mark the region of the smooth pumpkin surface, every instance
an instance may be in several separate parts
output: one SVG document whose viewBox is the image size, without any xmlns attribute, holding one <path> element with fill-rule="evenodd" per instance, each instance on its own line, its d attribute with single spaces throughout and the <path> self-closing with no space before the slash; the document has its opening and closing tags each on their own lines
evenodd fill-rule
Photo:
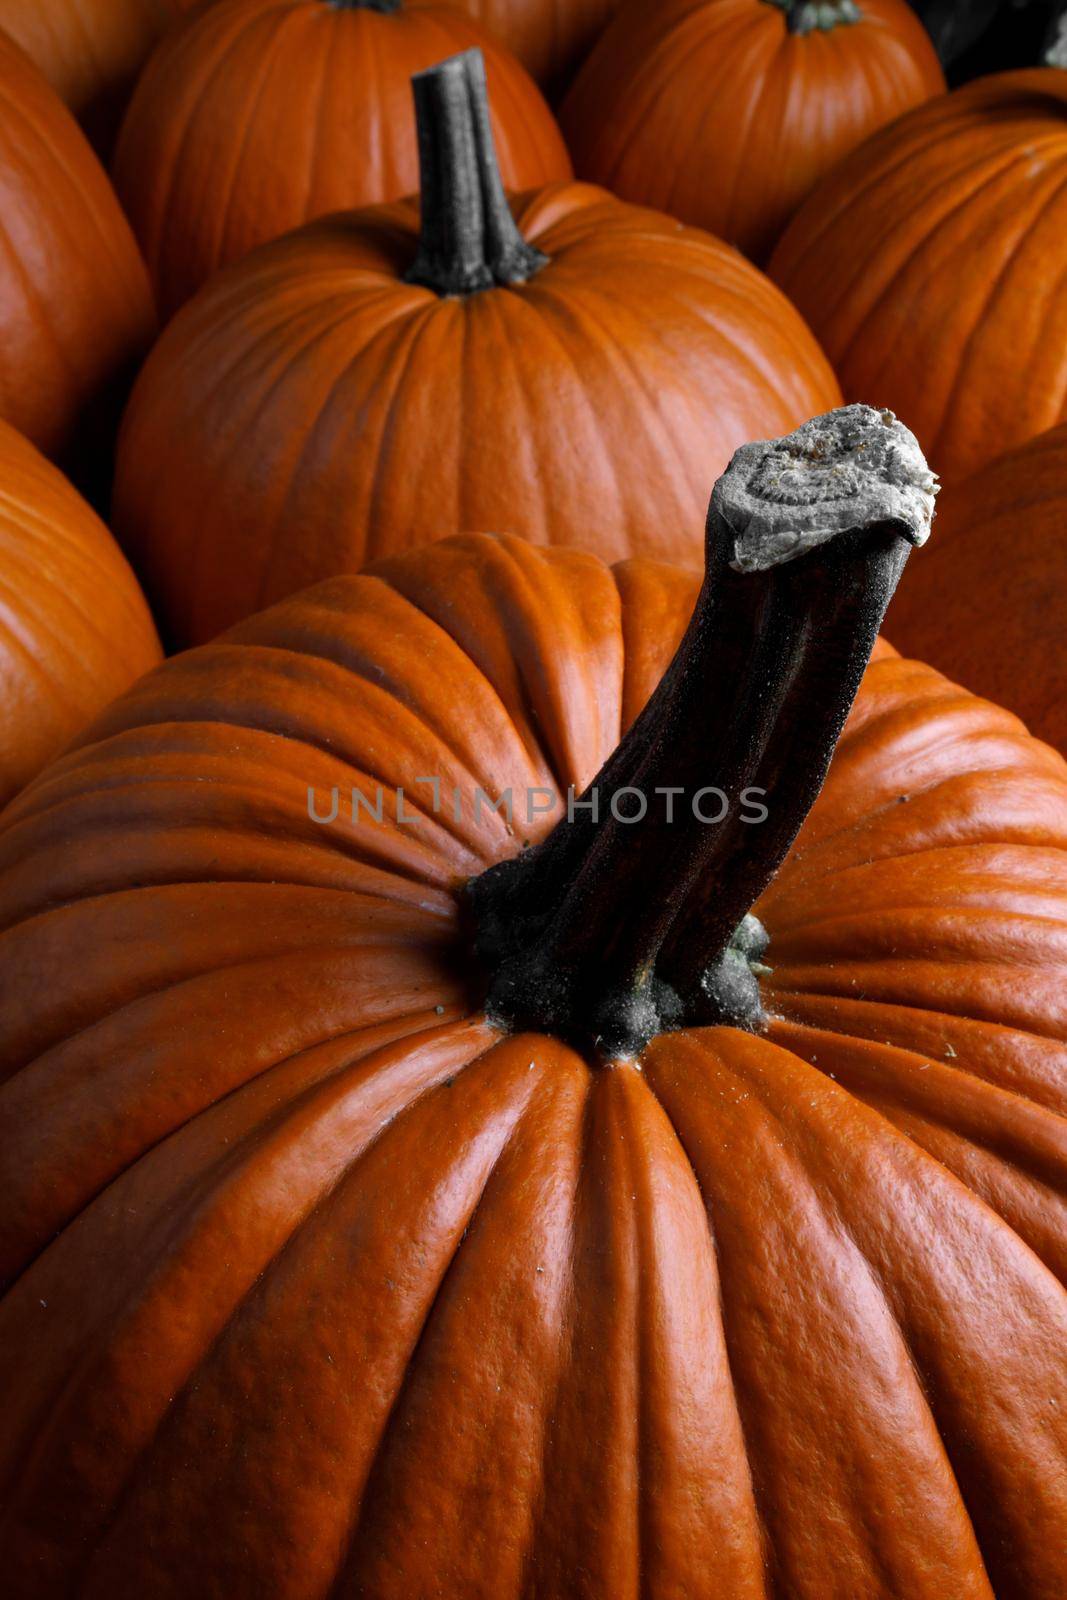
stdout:
<svg viewBox="0 0 1067 1600">
<path fill-rule="evenodd" d="M 555 93 L 565 88 L 608 21 L 620 5 L 620 0 L 457 0 L 458 4 L 507 45 L 543 87 Z"/>
<path fill-rule="evenodd" d="M 403 281 L 416 256 L 419 216 L 415 202 L 325 219 L 264 247 L 211 282 L 169 325 L 143 369 L 124 419 L 116 478 L 114 524 L 172 640 L 199 643 L 239 618 L 313 581 L 420 542 L 470 528 L 511 529 L 539 544 L 573 542 L 612 559 L 636 553 L 696 560 L 709 487 L 735 447 L 745 439 L 778 433 L 837 402 L 837 381 L 804 323 L 770 282 L 725 245 L 656 213 L 624 205 L 590 185 L 555 185 L 513 203 L 522 233 L 551 259 L 529 282 L 456 297 Z"/>
<path fill-rule="evenodd" d="M 766 259 L 779 234 L 819 179 L 875 130 L 946 87 L 929 37 L 905 0 L 861 0 L 858 20 L 805 32 L 791 31 L 784 7 L 769 0 L 669 0 L 655 6 L 624 6 L 602 37 L 572 89 L 560 115 L 580 175 L 606 186 L 627 200 L 654 206 L 726 239 L 760 262 Z"/>
<path fill-rule="evenodd" d="M 1063 424 L 1007 454 L 967 480 L 949 487 L 939 499 L 938 536 L 922 562 L 909 566 L 893 604 L 891 636 L 905 651 L 922 655 L 971 688 L 1008 706 L 1025 721 L 1032 732 L 1067 754 L 1067 425 Z"/>
<path fill-rule="evenodd" d="M 959 478 L 1067 416 L 1067 280 L 1063 272 L 1063 241 L 1067 228 L 1067 73 L 1052 68 L 994 75 L 926 103 L 868 141 L 821 184 L 790 226 L 773 256 L 769 272 L 807 316 L 834 364 L 847 396 L 888 406 L 907 419 L 936 469 L 947 479 Z"/>
<path fill-rule="evenodd" d="M 154 314 L 147 276 L 131 232 L 104 173 L 72 117 L 24 53 L 0 33 L 0 239 L 0 415 L 51 456 L 67 459 L 90 457 L 104 447 L 112 414 L 154 332 Z"/>
<path fill-rule="evenodd" d="M 0 808 L 76 735 L 105 705 L 160 660 L 160 648 L 148 610 L 131 571 L 110 534 L 65 478 L 13 429 L 0 422 Z"/>
<path fill-rule="evenodd" d="M 152 47 L 176 18 L 203 0 L 0 0 L 0 27 L 27 52 L 94 139 L 105 147 L 109 144 L 134 81 Z"/>
<path fill-rule="evenodd" d="M 419 174 L 410 77 L 456 52 L 480 45 L 485 57 L 501 173 L 509 189 L 524 190 L 571 177 L 571 165 L 559 131 L 537 88 L 511 55 L 455 7 L 432 0 L 408 0 L 388 12 L 357 4 L 341 8 L 322 0 L 222 0 L 162 44 L 143 76 L 123 127 L 114 165 L 115 185 L 148 261 L 162 312 L 169 315 L 219 267 L 238 259 L 255 246 L 326 213 L 397 199 L 419 190 Z"/>
<path fill-rule="evenodd" d="M 587 783 L 652 691 L 689 616 L 697 579 L 646 559 L 609 569 L 593 556 L 471 535 L 318 586 L 144 679 L 9 810 L 0 829 L 0 1060 L 5 1064 L 0 1362 L 4 1571 L 8 1594 L 310 1596 L 654 1596 L 1060 1600 L 1067 1582 L 1064 1379 L 1067 1344 L 1067 767 L 1008 714 L 884 649 L 870 666 L 820 799 L 759 914 L 770 934 L 766 1035 L 709 1027 L 659 1037 L 637 1061 L 600 1064 L 545 1033 L 503 1037 L 482 1016 L 455 894 L 466 880 L 545 832 L 450 797 Z M 313 823 L 306 793 L 404 787 L 409 821 Z M 426 774 L 440 776 L 444 809 L 435 817 Z"/>
</svg>

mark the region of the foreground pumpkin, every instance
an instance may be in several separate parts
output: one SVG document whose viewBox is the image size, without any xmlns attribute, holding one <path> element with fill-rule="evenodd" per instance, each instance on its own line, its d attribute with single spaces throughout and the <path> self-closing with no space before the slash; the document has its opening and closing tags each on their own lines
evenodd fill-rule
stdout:
<svg viewBox="0 0 1067 1600">
<path fill-rule="evenodd" d="M 98 145 L 108 148 L 137 74 L 156 41 L 174 20 L 202 0 L 0 0 L 0 27 L 28 53 Z"/>
<path fill-rule="evenodd" d="M 939 537 L 930 557 L 910 568 L 894 605 L 891 634 L 894 643 L 910 653 L 919 654 L 972 689 L 997 699 L 1024 719 L 1032 732 L 1067 753 L 1067 484 L 1067 425 L 1062 425 L 1008 453 L 972 477 L 947 489 L 939 508 Z"/>
<path fill-rule="evenodd" d="M 636 553 L 699 559 L 700 508 L 714 475 L 746 436 L 790 426 L 838 398 L 836 380 L 803 322 L 769 282 L 717 241 L 583 185 L 550 186 L 508 207 L 494 162 L 477 52 L 416 78 L 424 159 L 422 225 L 414 202 L 324 220 L 265 247 L 214 281 L 171 323 L 143 370 L 124 421 L 116 481 L 115 522 L 172 640 L 194 643 L 305 584 L 423 541 L 473 527 L 514 531 L 540 543 L 576 542 L 610 558 Z"/>
<path fill-rule="evenodd" d="M 325 0 L 223 0 L 170 37 L 158 50 L 137 88 L 116 154 L 115 184 L 148 261 L 162 312 L 170 314 L 221 266 L 239 259 L 254 247 L 326 213 L 400 198 L 419 189 L 418 161 L 410 82 L 413 74 L 466 47 L 482 47 L 492 97 L 494 139 L 507 188 L 520 190 L 571 177 L 570 161 L 555 123 L 537 88 L 516 61 L 455 7 L 432 0 L 354 0 L 342 7 Z"/>
<path fill-rule="evenodd" d="M 146 273 L 131 233 L 103 171 L 74 121 L 25 54 L 0 33 L 0 172 L 3 176 L 5 250 L 0 258 L 0 414 L 50 455 L 70 463 L 81 477 L 92 473 L 101 454 L 106 452 L 117 406 L 154 329 L 154 315 Z"/>
<path fill-rule="evenodd" d="M 680 569 L 470 535 L 312 589 L 147 678 L 11 808 L 0 834 L 0 1060 L 4 1061 L 0 1340 L 0 1553 L 10 1596 L 417 1596 L 621 1600 L 645 1596 L 1059 1600 L 1067 1584 L 1067 766 L 1009 715 L 883 649 L 868 671 L 824 788 L 778 878 L 773 872 L 815 794 L 909 542 L 925 535 L 931 484 L 907 432 L 860 407 L 739 455 L 713 500 L 705 588 Z M 595 782 L 602 825 L 559 798 Z M 695 603 L 693 624 L 642 717 Z"/>
<path fill-rule="evenodd" d="M 906 0 L 669 0 L 656 6 L 625 6 L 605 33 L 568 96 L 561 116 L 579 173 L 634 202 L 658 207 L 735 244 L 756 260 L 764 261 L 785 225 L 820 178 L 872 132 L 946 87 L 933 47 Z"/>
<path fill-rule="evenodd" d="M 821 184 L 785 233 L 769 271 L 805 313 L 835 364 L 847 397 L 875 396 L 907 417 L 935 466 L 946 477 L 957 478 L 1067 417 L 1067 295 L 1063 243 L 1067 228 L 1067 72 L 1051 68 L 991 76 L 925 104 L 864 144 Z"/>
<path fill-rule="evenodd" d="M 107 530 L 61 474 L 15 431 L 0 421 L 0 809 L 112 699 L 161 659 L 153 623 L 130 569 Z"/>
</svg>

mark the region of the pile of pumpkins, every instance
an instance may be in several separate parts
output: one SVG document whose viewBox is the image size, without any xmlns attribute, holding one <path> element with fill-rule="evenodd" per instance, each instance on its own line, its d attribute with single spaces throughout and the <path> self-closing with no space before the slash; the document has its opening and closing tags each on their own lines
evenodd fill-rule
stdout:
<svg viewBox="0 0 1067 1600">
<path fill-rule="evenodd" d="M 0 0 L 0 1570 L 11 1597 L 441 1600 L 1064 1600 L 1067 1562 L 1067 69 L 1047 64 L 947 87 L 932 43 L 904 0 Z M 723 818 L 688 809 L 688 790 L 725 796 Z M 764 797 L 762 826 L 729 810 L 738 793 Z"/>
</svg>

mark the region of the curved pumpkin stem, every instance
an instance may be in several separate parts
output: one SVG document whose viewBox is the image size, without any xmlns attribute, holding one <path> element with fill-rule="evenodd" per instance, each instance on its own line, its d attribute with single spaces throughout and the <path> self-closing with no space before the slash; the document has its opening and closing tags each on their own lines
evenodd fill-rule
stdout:
<svg viewBox="0 0 1067 1600">
<path fill-rule="evenodd" d="M 481 955 L 491 974 L 487 1010 L 512 1027 L 548 1028 L 596 1044 L 609 1055 L 631 1054 L 667 1028 L 720 1021 L 755 1028 L 764 1020 L 757 981 L 767 938 L 750 912 L 781 864 L 818 794 L 909 550 L 928 536 L 936 483 L 913 436 L 888 413 L 853 405 L 810 422 L 783 440 L 749 445 L 738 451 L 713 491 L 707 524 L 705 578 L 689 628 L 659 687 L 581 801 L 541 845 L 484 873 L 467 887 Z"/>
<path fill-rule="evenodd" d="M 547 257 L 525 241 L 512 216 L 499 171 L 491 127 L 484 61 L 481 51 L 473 48 L 413 77 L 420 167 L 421 219 L 419 250 L 406 280 L 432 289 L 441 296 L 467 294 L 490 287 L 526 281 L 547 264 Z"/>
</svg>

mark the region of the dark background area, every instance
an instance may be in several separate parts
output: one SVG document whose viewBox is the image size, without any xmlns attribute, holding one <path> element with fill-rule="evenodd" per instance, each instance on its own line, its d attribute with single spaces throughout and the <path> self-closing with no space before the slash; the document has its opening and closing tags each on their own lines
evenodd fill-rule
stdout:
<svg viewBox="0 0 1067 1600">
<path fill-rule="evenodd" d="M 952 85 L 989 72 L 1040 64 L 1045 49 L 1054 36 L 1058 17 L 1067 16 L 1067 0 L 909 0 L 932 36 Z"/>
</svg>

